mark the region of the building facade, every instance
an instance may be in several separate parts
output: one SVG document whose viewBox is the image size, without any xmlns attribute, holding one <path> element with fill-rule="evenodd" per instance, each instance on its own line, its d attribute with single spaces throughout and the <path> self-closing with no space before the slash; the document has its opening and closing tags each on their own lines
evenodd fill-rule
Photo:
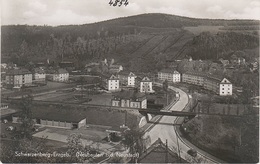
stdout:
<svg viewBox="0 0 260 164">
<path fill-rule="evenodd" d="M 232 95 L 232 85 L 230 81 L 225 78 L 220 82 L 219 87 L 219 95 L 223 96 Z"/>
<path fill-rule="evenodd" d="M 232 83 L 228 80 L 225 78 L 215 77 L 211 75 L 205 74 L 207 73 L 193 72 L 187 72 L 182 74 L 182 82 L 183 82 L 199 86 L 203 87 L 203 88 L 214 92 L 215 93 L 220 95 L 221 96 L 227 96 L 232 95 Z"/>
<path fill-rule="evenodd" d="M 135 108 L 139 108 L 146 109 L 147 107 L 147 100 L 145 95 L 141 93 L 138 93 L 132 90 L 128 91 L 123 91 L 116 93 L 118 94 L 113 95 L 113 99 L 111 101 L 111 105 L 113 106 L 120 107 Z"/>
<path fill-rule="evenodd" d="M 158 73 L 158 79 L 164 81 L 166 80 L 170 82 L 175 82 L 173 83 L 177 82 L 180 82 L 181 80 L 181 75 L 178 71 L 174 70 L 166 69 L 164 69 L 159 72 Z"/>
<path fill-rule="evenodd" d="M 108 90 L 111 91 L 116 91 L 120 90 L 119 79 L 119 78 L 114 75 L 112 75 L 108 80 Z"/>
<path fill-rule="evenodd" d="M 152 88 L 152 82 L 148 77 L 144 77 L 140 83 L 140 92 L 143 93 L 153 93 L 154 92 Z"/>
<path fill-rule="evenodd" d="M 128 76 L 128 86 L 131 87 L 135 87 L 135 79 L 136 77 L 134 73 L 130 72 Z"/>
<path fill-rule="evenodd" d="M 21 88 L 23 86 L 28 86 L 32 85 L 32 74 L 29 70 L 25 69 L 11 69 L 13 70 L 8 70 L 6 73 L 6 87 L 9 88 Z"/>
<path fill-rule="evenodd" d="M 33 80 L 36 81 L 45 81 L 46 79 L 46 75 L 45 71 L 41 68 L 36 68 L 34 69 Z"/>
<path fill-rule="evenodd" d="M 50 74 L 47 74 L 47 78 L 52 81 L 61 82 L 68 82 L 69 80 L 69 72 L 67 70 L 63 69 L 56 69 L 58 70 L 53 70 L 48 73 Z"/>
</svg>

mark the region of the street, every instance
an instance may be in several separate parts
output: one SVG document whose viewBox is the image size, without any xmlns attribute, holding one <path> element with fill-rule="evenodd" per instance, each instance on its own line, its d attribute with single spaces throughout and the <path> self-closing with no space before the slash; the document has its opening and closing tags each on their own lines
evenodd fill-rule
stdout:
<svg viewBox="0 0 260 164">
<path fill-rule="evenodd" d="M 164 143 L 167 140 L 170 149 L 178 150 L 177 149 L 177 140 L 176 131 L 173 125 L 178 117 L 174 116 L 163 116 L 159 122 L 159 123 L 154 126 L 150 130 L 145 133 L 144 138 L 149 137 L 151 140 L 150 144 L 154 143 L 159 137 Z M 169 110 L 182 111 L 188 103 L 189 101 L 188 95 L 180 89 L 170 86 L 169 85 L 169 89 L 171 89 L 177 92 L 179 92 L 180 97 L 179 101 L 172 106 Z M 187 146 L 187 144 L 182 142 L 184 141 L 178 137 L 179 143 L 180 154 L 182 158 L 188 161 L 192 158 L 187 152 L 190 148 L 191 146 Z M 198 154 L 198 158 L 204 159 L 203 160 L 203 162 L 212 163 L 212 162 L 217 163 L 221 161 L 213 157 L 208 157 L 206 153 L 206 155 L 201 153 L 199 149 L 194 146 L 192 146 L 193 149 L 197 150 Z M 151 145 L 147 145 L 148 148 Z M 193 162 L 195 161 L 190 161 Z"/>
</svg>

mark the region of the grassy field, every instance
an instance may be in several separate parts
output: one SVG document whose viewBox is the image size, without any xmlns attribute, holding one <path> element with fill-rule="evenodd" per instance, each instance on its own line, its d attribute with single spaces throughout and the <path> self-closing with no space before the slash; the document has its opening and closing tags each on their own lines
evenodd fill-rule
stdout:
<svg viewBox="0 0 260 164">
<path fill-rule="evenodd" d="M 225 26 L 198 26 L 196 27 L 184 27 L 184 29 L 189 31 L 193 33 L 194 35 L 198 35 L 203 32 L 207 32 L 207 31 L 213 34 L 219 33 L 218 32 L 222 29 L 219 29 Z"/>
<path fill-rule="evenodd" d="M 45 92 L 50 92 L 56 90 L 70 88 L 77 85 L 73 84 L 62 83 L 54 82 L 49 82 L 48 80 L 47 85 L 44 86 L 34 87 L 27 88 L 23 90 L 17 91 L 12 91 L 8 90 L 8 91 L 2 93 L 2 97 L 10 97 L 8 98 L 13 97 L 20 96 L 28 94 L 28 93 L 37 94 Z"/>
</svg>

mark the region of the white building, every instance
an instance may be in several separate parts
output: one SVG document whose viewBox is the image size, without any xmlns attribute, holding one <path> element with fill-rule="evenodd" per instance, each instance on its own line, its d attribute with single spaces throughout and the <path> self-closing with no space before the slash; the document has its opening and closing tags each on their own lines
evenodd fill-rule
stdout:
<svg viewBox="0 0 260 164">
<path fill-rule="evenodd" d="M 219 95 L 222 96 L 232 95 L 232 83 L 228 80 L 225 78 L 220 82 L 219 86 L 220 84 L 219 91 Z"/>
<path fill-rule="evenodd" d="M 116 91 L 120 89 L 119 84 L 119 78 L 113 75 L 108 79 L 108 90 L 111 91 Z"/>
<path fill-rule="evenodd" d="M 151 93 L 153 93 L 154 92 L 152 88 L 152 82 L 148 77 L 144 77 L 140 83 L 140 92 Z"/>
<path fill-rule="evenodd" d="M 177 82 L 180 82 L 181 80 L 181 75 L 178 71 L 174 70 L 166 69 L 164 69 L 159 72 L 158 73 L 158 79 L 164 81 L 166 80 L 170 82 L 175 82 L 173 83 Z"/>
<path fill-rule="evenodd" d="M 136 77 L 134 73 L 130 72 L 128 76 L 128 86 L 130 87 L 134 87 L 135 85 L 135 79 Z"/>
<path fill-rule="evenodd" d="M 8 70 L 6 74 L 6 82 L 7 88 L 21 88 L 23 86 L 28 86 L 32 85 L 32 74 L 29 70 L 25 69 L 10 69 L 12 70 Z"/>
<path fill-rule="evenodd" d="M 45 81 L 46 77 L 46 75 L 45 71 L 41 68 L 36 68 L 34 69 L 33 80 L 36 81 Z"/>
<path fill-rule="evenodd" d="M 66 82 L 69 81 L 69 75 L 68 71 L 67 71 L 64 69 L 58 69 L 53 71 L 52 71 L 48 74 L 47 75 L 48 79 L 52 81 L 62 82 Z"/>
<path fill-rule="evenodd" d="M 132 90 L 128 90 L 130 91 L 125 91 L 117 92 L 113 97 L 111 101 L 112 106 L 123 107 L 135 108 L 139 108 L 146 109 L 147 107 L 147 99 L 144 93 L 139 93 Z"/>
</svg>

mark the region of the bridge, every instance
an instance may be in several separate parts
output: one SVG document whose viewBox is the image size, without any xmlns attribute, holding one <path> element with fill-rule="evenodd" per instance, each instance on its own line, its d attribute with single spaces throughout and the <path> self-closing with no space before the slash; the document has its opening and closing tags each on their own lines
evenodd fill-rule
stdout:
<svg viewBox="0 0 260 164">
<path fill-rule="evenodd" d="M 146 115 L 147 113 L 157 115 L 175 116 L 185 116 L 183 117 L 187 116 L 194 117 L 198 114 L 197 113 L 189 112 L 177 111 L 161 110 L 145 109 L 138 109 L 141 114 Z"/>
<path fill-rule="evenodd" d="M 243 115 L 236 115 L 224 114 L 212 113 L 208 113 L 192 112 L 175 111 L 166 110 L 162 110 L 146 109 L 138 109 L 140 113 L 141 114 L 145 116 L 147 116 L 148 112 L 150 114 L 158 115 L 173 116 L 184 117 L 188 117 L 190 119 L 194 118 L 197 115 L 210 115 L 223 116 L 240 117 Z"/>
</svg>

